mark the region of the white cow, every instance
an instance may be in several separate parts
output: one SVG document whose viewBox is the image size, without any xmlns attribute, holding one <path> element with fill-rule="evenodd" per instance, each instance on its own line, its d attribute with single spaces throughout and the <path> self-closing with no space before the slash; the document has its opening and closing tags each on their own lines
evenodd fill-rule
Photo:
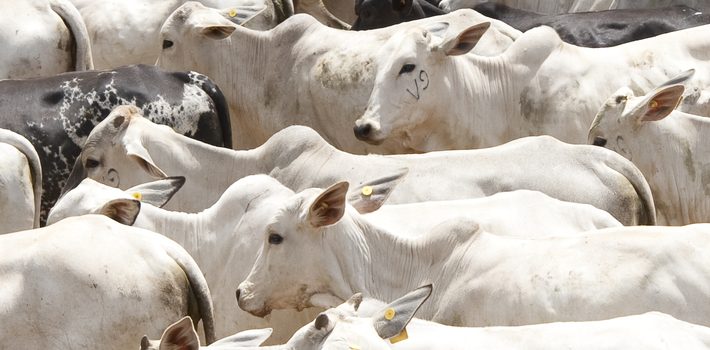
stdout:
<svg viewBox="0 0 710 350">
<path fill-rule="evenodd" d="M 710 242 L 710 223 L 679 227 L 644 226 L 611 228 L 572 237 L 553 237 L 529 239 L 491 234 L 481 229 L 474 220 L 456 219 L 441 225 L 431 233 L 408 239 L 371 225 L 346 203 L 347 182 L 340 182 L 323 191 L 314 189 L 304 191 L 283 202 L 273 211 L 263 234 L 263 246 L 250 274 L 237 291 L 240 308 L 258 316 L 265 316 L 275 309 L 308 307 L 312 305 L 329 306 L 346 299 L 356 291 L 380 300 L 390 300 L 420 285 L 430 283 L 439 286 L 433 293 L 431 302 L 420 310 L 422 318 L 457 326 L 521 325 L 562 321 L 600 320 L 657 310 L 692 323 L 710 325 L 710 252 L 705 248 Z"/>
<path fill-rule="evenodd" d="M 188 314 L 203 320 L 208 343 L 214 340 L 212 306 L 207 285 L 197 265 L 182 247 L 163 236 L 141 229 L 125 226 L 101 215 L 89 215 L 68 219 L 44 228 L 0 235 L 0 316 L 3 320 L 0 329 L 0 341 L 4 349 L 133 349 L 137 339 L 147 332 L 156 336 L 174 320 Z M 129 220 L 137 214 L 138 203 L 134 202 L 111 214 L 116 219 Z"/>
<path fill-rule="evenodd" d="M 0 1 L 0 46 L 3 50 L 0 54 L 0 79 L 15 79 L 47 76 L 75 70 L 79 71 L 93 68 L 92 58 L 89 35 L 81 16 L 75 7 L 67 0 L 25 0 L 21 1 Z"/>
<path fill-rule="evenodd" d="M 159 340 L 151 340 L 145 335 L 141 340 L 140 350 L 195 350 L 207 348 L 213 349 L 234 350 L 258 349 L 261 344 L 271 335 L 272 331 L 270 328 L 244 331 L 219 340 L 205 347 L 200 347 L 200 341 L 190 316 L 185 317 L 167 327 Z"/>
<path fill-rule="evenodd" d="M 167 69 L 180 70 L 191 69 L 208 75 L 220 86 L 230 106 L 234 146 L 239 149 L 256 147 L 280 130 L 294 124 L 310 126 L 315 129 L 337 148 L 354 153 L 401 151 L 396 149 L 388 150 L 388 145 L 373 147 L 358 142 L 351 133 L 353 123 L 363 112 L 374 83 L 375 53 L 393 34 L 406 28 L 419 27 L 425 24 L 446 21 L 453 28 L 464 28 L 489 19 L 471 10 L 401 24 L 379 30 L 356 32 L 338 30 L 322 25 L 309 16 L 295 15 L 270 31 L 262 32 L 242 28 L 227 20 L 217 11 L 193 2 L 187 3 L 173 13 L 163 26 L 161 36 L 164 46 L 157 64 Z M 505 50 L 520 32 L 501 22 L 495 21 L 492 28 L 474 51 L 480 54 L 496 54 Z"/>
<path fill-rule="evenodd" d="M 42 188 L 42 170 L 39 157 L 35 149 L 27 139 L 18 134 L 8 130 L 0 128 L 0 234 L 24 230 L 39 227 L 39 219 Z"/>
<path fill-rule="evenodd" d="M 549 323 L 536 325 L 509 327 L 454 327 L 412 318 L 431 293 L 431 286 L 425 286 L 411 292 L 388 305 L 365 298 L 358 307 L 338 307 L 338 313 L 329 315 L 328 324 L 332 324 L 332 330 L 322 349 L 338 349 L 347 350 L 356 348 L 361 344 L 368 344 L 367 349 L 424 350 L 438 349 L 455 350 L 486 349 L 567 350 L 615 350 L 619 349 L 640 350 L 684 349 L 706 350 L 710 348 L 710 329 L 678 320 L 666 314 L 654 312 L 599 321 Z M 406 330 L 406 336 L 387 338 L 392 333 L 401 333 Z M 381 332 L 385 325 L 391 330 L 388 335 Z M 369 317 L 362 317 L 363 312 Z M 390 320 L 387 315 L 394 315 Z"/>
<path fill-rule="evenodd" d="M 703 54 L 710 51 L 710 25 L 702 26 L 666 34 L 609 48 L 583 48 L 564 43 L 553 29 L 543 26 L 527 31 L 503 54 L 492 58 L 464 54 L 474 47 L 487 28 L 484 23 L 462 30 L 442 32 L 434 27 L 427 30 L 415 28 L 397 33 L 382 48 L 374 65 L 378 70 L 373 91 L 364 115 L 356 121 L 355 134 L 359 139 L 372 143 L 379 143 L 387 140 L 396 141 L 409 150 L 421 152 L 446 149 L 467 149 L 493 146 L 524 136 L 547 134 L 570 143 L 586 143 L 587 129 L 601 104 L 618 86 L 629 86 L 635 91 L 647 91 L 689 67 L 694 67 L 699 73 L 687 84 L 693 88 L 682 109 L 710 115 L 709 93 L 700 91 L 710 84 L 710 60 Z"/>
<path fill-rule="evenodd" d="M 251 174 L 269 174 L 290 188 L 297 190 L 313 187 L 324 187 L 336 181 L 347 180 L 359 187 L 378 173 L 385 177 L 408 168 L 408 174 L 389 199 L 392 204 L 482 197 L 500 192 L 521 189 L 537 190 L 558 199 L 572 202 L 591 204 L 610 213 L 625 225 L 656 223 L 652 197 L 645 179 L 631 162 L 613 152 L 589 145 L 569 145 L 548 137 L 527 138 L 489 149 L 439 152 L 429 154 L 384 156 L 375 155 L 359 156 L 340 151 L 330 145 L 311 129 L 294 125 L 277 133 L 266 144 L 252 150 L 236 151 L 206 145 L 176 133 L 168 127 L 157 125 L 140 116 L 140 110 L 130 106 L 120 106 L 92 130 L 65 188 L 65 192 L 75 186 L 86 176 L 109 185 L 126 188 L 169 174 L 184 175 L 188 181 L 167 208 L 194 213 L 212 205 L 226 188 L 238 179 Z"/>
<path fill-rule="evenodd" d="M 621 9 L 638 9 L 657 8 L 678 5 L 684 5 L 700 9 L 708 6 L 707 0 L 555 0 L 494 0 L 497 2 L 514 8 L 546 14 L 554 14 Z M 491 0 L 443 0 L 439 3 L 439 7 L 448 12 L 465 8 L 472 8 L 478 4 L 486 2 Z"/>
<path fill-rule="evenodd" d="M 186 2 L 186 0 L 163 0 L 159 1 L 143 0 L 70 0 L 75 4 L 85 21 L 91 39 L 95 68 L 100 69 L 108 69 L 131 64 L 155 64 L 160 52 L 159 32 L 162 24 L 174 10 Z M 243 24 L 251 28 L 263 30 L 271 28 L 293 13 L 293 3 L 288 0 L 201 0 L 205 5 L 211 7 L 219 7 L 215 11 L 227 21 L 233 21 L 238 24 Z M 262 11 L 266 10 L 251 21 L 244 23 Z"/>
<path fill-rule="evenodd" d="M 646 177 L 652 190 L 660 224 L 681 225 L 703 222 L 710 222 L 710 146 L 706 143 L 710 135 L 710 119 L 674 110 L 682 98 L 684 87 L 678 83 L 689 76 L 686 76 L 657 88 L 643 96 L 636 97 L 633 91 L 627 87 L 622 88 L 612 95 L 602 107 L 593 122 L 589 132 L 589 142 L 614 150 L 635 163 Z"/>
</svg>

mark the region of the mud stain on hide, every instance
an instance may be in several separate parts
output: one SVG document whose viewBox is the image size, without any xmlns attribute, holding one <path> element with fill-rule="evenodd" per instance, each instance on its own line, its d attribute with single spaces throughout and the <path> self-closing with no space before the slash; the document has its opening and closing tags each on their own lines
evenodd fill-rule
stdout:
<svg viewBox="0 0 710 350">
<path fill-rule="evenodd" d="M 333 89 L 346 89 L 370 80 L 374 79 L 374 65 L 371 58 L 365 58 L 360 55 L 341 52 L 329 53 L 318 60 L 315 67 L 315 78 L 325 87 Z"/>
</svg>

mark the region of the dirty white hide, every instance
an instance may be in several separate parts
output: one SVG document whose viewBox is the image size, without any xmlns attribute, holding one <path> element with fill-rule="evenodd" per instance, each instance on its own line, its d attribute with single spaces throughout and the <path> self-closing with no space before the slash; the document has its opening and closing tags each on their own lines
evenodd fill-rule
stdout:
<svg viewBox="0 0 710 350">
<path fill-rule="evenodd" d="M 38 154 L 30 142 L 25 138 L 18 134 L 8 130 L 0 128 L 0 234 L 30 229 L 39 227 L 39 218 L 42 189 L 42 170 Z"/>
<path fill-rule="evenodd" d="M 351 309 L 330 320 L 335 323 L 329 339 L 341 339 L 338 349 L 349 350 L 348 346 L 375 342 L 380 339 L 380 344 L 385 344 L 395 350 L 426 350 L 435 349 L 458 350 L 481 349 L 532 350 L 606 350 L 627 349 L 638 350 L 687 349 L 704 350 L 710 348 L 710 329 L 678 320 L 663 313 L 653 312 L 598 321 L 574 322 L 559 322 L 525 326 L 509 327 L 453 327 L 412 317 L 430 294 L 431 286 L 424 286 L 409 293 L 388 305 L 368 298 L 364 299 L 356 310 Z M 388 339 L 377 333 L 377 326 L 380 321 L 396 329 L 406 329 L 407 338 L 397 337 Z M 383 317 L 389 308 L 396 317 L 388 321 Z"/>
<path fill-rule="evenodd" d="M 0 79 L 17 79 L 49 76 L 69 71 L 93 69 L 89 35 L 81 16 L 75 7 L 67 0 L 33 0 L 13 1 L 7 0 L 0 2 L 0 58 Z"/>
<path fill-rule="evenodd" d="M 88 215 L 83 217 L 71 218 L 43 228 L 0 235 L 0 316 L 3 320 L 0 329 L 0 341 L 6 349 L 132 349 L 143 334 L 158 336 L 167 325 L 185 315 L 202 318 L 209 343 L 214 340 L 212 306 L 207 285 L 197 265 L 182 247 L 161 235 L 118 223 L 102 215 Z M 108 215 L 124 220 L 134 218 L 139 206 L 136 202 Z"/>
<path fill-rule="evenodd" d="M 403 30 L 445 20 L 453 28 L 465 28 L 472 24 L 492 20 L 471 10 L 465 10 L 442 16 L 409 22 L 377 30 L 356 32 L 333 29 L 321 24 L 309 16 L 295 15 L 271 30 L 263 32 L 243 28 L 227 20 L 216 10 L 206 8 L 197 3 L 187 3 L 172 14 L 161 29 L 161 39 L 165 45 L 158 62 L 159 66 L 175 70 L 194 70 L 210 76 L 220 86 L 230 106 L 234 146 L 238 149 L 252 148 L 264 143 L 273 134 L 290 125 L 304 125 L 312 127 L 337 148 L 354 153 L 366 153 L 373 150 L 378 153 L 403 152 L 399 149 L 390 149 L 387 144 L 374 147 L 358 142 L 352 135 L 353 122 L 363 113 L 374 83 L 376 52 L 392 35 Z M 485 55 L 497 54 L 505 50 L 520 32 L 501 22 L 495 21 L 474 52 Z"/>
<path fill-rule="evenodd" d="M 696 27 L 608 48 L 583 48 L 564 43 L 553 29 L 545 26 L 534 28 L 522 34 L 506 52 L 494 57 L 484 57 L 465 53 L 474 47 L 487 28 L 484 22 L 466 29 L 442 32 L 441 27 L 415 28 L 398 32 L 383 46 L 373 64 L 376 70 L 375 84 L 366 111 L 355 123 L 355 133 L 358 138 L 369 143 L 394 142 L 411 151 L 421 152 L 450 149 L 465 149 L 495 146 L 517 138 L 534 135 L 550 135 L 569 143 L 585 143 L 589 126 L 600 105 L 620 86 L 629 86 L 635 93 L 648 91 L 688 68 L 695 68 L 697 72 L 687 83 L 686 97 L 680 108 L 685 111 L 710 116 L 710 94 L 701 90 L 710 84 L 710 25 Z"/>
<path fill-rule="evenodd" d="M 680 84 L 688 75 L 657 88 L 641 96 L 636 96 L 630 88 L 626 87 L 620 89 L 612 95 L 600 109 L 589 131 L 588 141 L 615 151 L 632 161 L 642 172 L 648 181 L 654 196 L 659 223 L 667 225 L 681 225 L 704 222 L 710 222 L 710 146 L 707 141 L 710 137 L 710 119 L 674 110 L 682 97 L 684 87 Z"/>
<path fill-rule="evenodd" d="M 93 129 L 65 187 L 65 193 L 87 177 L 112 186 L 126 188 L 171 174 L 185 176 L 188 182 L 166 208 L 190 212 L 199 211 L 212 205 L 226 188 L 238 179 L 251 174 L 269 174 L 291 189 L 300 190 L 311 187 L 324 187 L 336 181 L 347 180 L 357 187 L 375 176 L 385 177 L 408 170 L 408 174 L 393 192 L 389 200 L 391 204 L 484 197 L 495 193 L 520 189 L 536 190 L 563 201 L 590 204 L 608 212 L 623 224 L 654 224 L 655 220 L 652 197 L 646 181 L 632 163 L 614 152 L 587 145 L 569 145 L 546 136 L 527 138 L 489 149 L 439 152 L 417 155 L 380 156 L 376 155 L 360 156 L 336 150 L 310 128 L 293 126 L 280 131 L 265 144 L 253 150 L 237 151 L 209 146 L 175 133 L 168 127 L 157 125 L 140 116 L 140 111 L 121 106 Z"/>
<path fill-rule="evenodd" d="M 143 0 L 70 0 L 75 4 L 85 21 L 91 40 L 95 68 L 100 69 L 109 69 L 132 64 L 155 64 L 161 49 L 159 37 L 160 28 L 163 23 L 174 10 L 186 2 L 185 0 L 163 0 L 159 1 Z M 290 0 L 201 0 L 205 6 L 215 8 L 215 12 L 226 20 L 258 30 L 273 28 L 277 24 L 293 13 L 293 5 Z"/>
<path fill-rule="evenodd" d="M 551 237 L 532 239 L 496 235 L 483 231 L 474 220 L 453 219 L 427 234 L 411 238 L 402 237 L 372 225 L 345 202 L 346 182 L 340 182 L 325 190 L 309 189 L 293 196 L 273 211 L 263 234 L 263 246 L 251 272 L 238 290 L 240 308 L 261 317 L 276 309 L 334 305 L 358 291 L 379 300 L 390 300 L 420 285 L 431 284 L 438 286 L 428 304 L 422 307 L 420 317 L 449 325 L 464 326 L 508 326 L 564 321 L 590 321 L 643 313 L 656 310 L 688 322 L 709 325 L 710 253 L 705 248 L 710 242 L 710 223 L 678 227 L 642 226 L 609 228 L 571 237 Z"/>
</svg>

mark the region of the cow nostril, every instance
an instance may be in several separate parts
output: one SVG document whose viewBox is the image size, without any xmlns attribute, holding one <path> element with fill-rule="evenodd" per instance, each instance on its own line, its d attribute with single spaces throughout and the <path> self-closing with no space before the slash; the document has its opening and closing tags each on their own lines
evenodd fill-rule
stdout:
<svg viewBox="0 0 710 350">
<path fill-rule="evenodd" d="M 595 137 L 593 143 L 593 145 L 603 147 L 606 145 L 607 141 L 608 140 L 602 137 Z"/>
<path fill-rule="evenodd" d="M 364 139 L 369 137 L 371 133 L 372 129 L 372 125 L 368 123 L 359 126 L 355 126 L 354 129 L 355 136 L 359 139 Z"/>
<path fill-rule="evenodd" d="M 236 291 L 236 298 L 238 302 L 240 299 L 241 291 L 242 290 L 238 289 Z"/>
</svg>

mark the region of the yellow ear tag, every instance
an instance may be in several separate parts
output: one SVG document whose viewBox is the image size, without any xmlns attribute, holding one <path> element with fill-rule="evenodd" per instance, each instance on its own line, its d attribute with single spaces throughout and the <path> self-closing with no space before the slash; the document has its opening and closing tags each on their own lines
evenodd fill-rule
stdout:
<svg viewBox="0 0 710 350">
<path fill-rule="evenodd" d="M 349 344 L 349 349 L 352 350 L 362 350 L 360 349 L 362 348 L 357 345 Z"/>
<path fill-rule="evenodd" d="M 231 9 L 230 9 L 229 13 L 228 13 L 231 18 L 232 16 L 232 18 L 237 16 L 237 10 L 233 8 Z"/>
<path fill-rule="evenodd" d="M 371 186 L 364 186 L 362 189 L 362 195 L 367 196 L 368 196 L 372 195 L 373 189 Z"/>
<path fill-rule="evenodd" d="M 649 105 L 651 109 L 653 109 L 657 108 L 659 104 L 656 100 L 652 100 Z"/>
<path fill-rule="evenodd" d="M 389 339 L 391 344 L 394 344 L 401 341 L 409 339 L 408 338 L 408 334 L 406 328 L 405 329 L 404 329 L 397 335 Z"/>
<path fill-rule="evenodd" d="M 134 192 L 133 194 L 132 192 L 132 197 L 139 201 L 143 200 L 142 199 L 142 194 L 139 192 Z"/>
<path fill-rule="evenodd" d="M 384 316 L 386 320 L 391 320 L 395 317 L 396 313 L 394 309 L 393 308 L 389 308 L 385 310 Z"/>
</svg>

